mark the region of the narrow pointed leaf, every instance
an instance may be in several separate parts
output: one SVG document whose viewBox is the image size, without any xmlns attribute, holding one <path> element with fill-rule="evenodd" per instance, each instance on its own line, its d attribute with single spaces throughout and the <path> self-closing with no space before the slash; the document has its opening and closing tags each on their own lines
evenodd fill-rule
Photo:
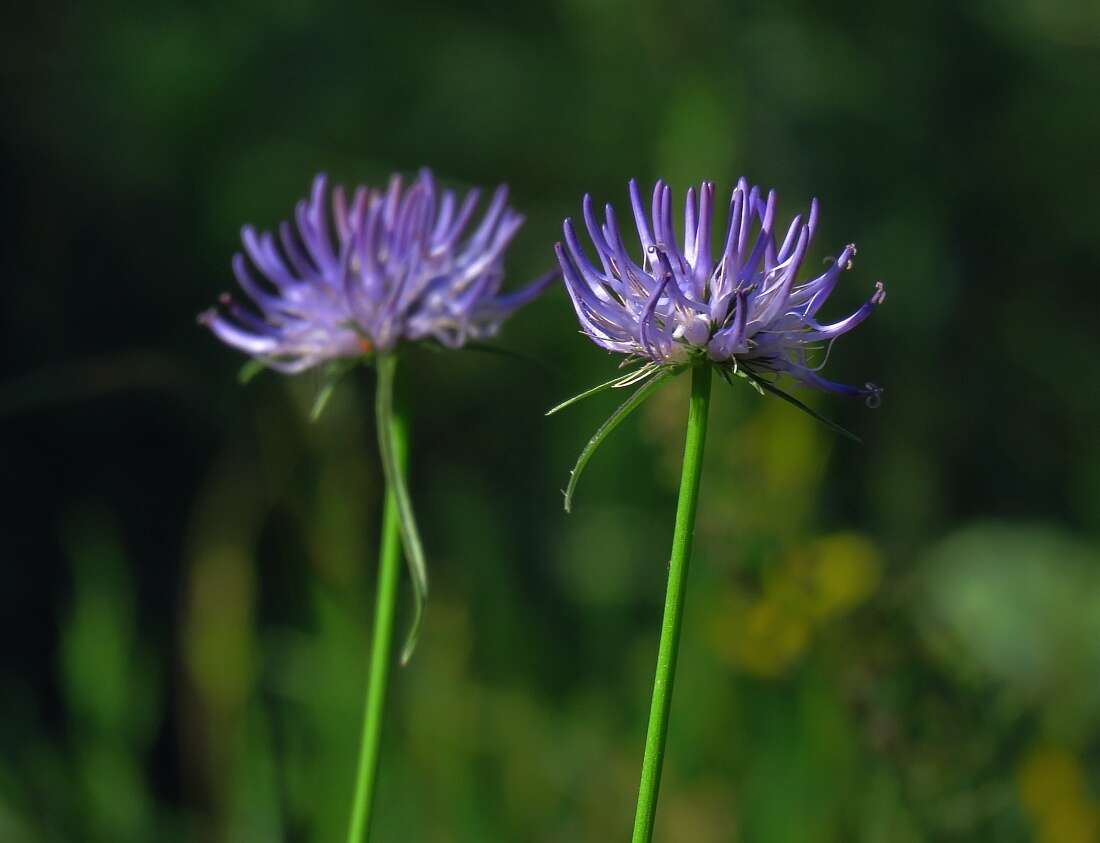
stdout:
<svg viewBox="0 0 1100 843">
<path fill-rule="evenodd" d="M 388 489 L 393 492 L 400 518 L 402 542 L 413 588 L 413 618 L 401 654 L 401 665 L 406 664 L 414 651 L 419 635 L 428 589 L 427 567 L 395 441 L 395 419 L 393 405 L 393 391 L 396 357 L 392 353 L 378 356 L 377 365 L 376 420 L 382 464 Z"/>
<path fill-rule="evenodd" d="M 638 373 L 637 369 L 632 372 L 620 375 L 604 383 L 589 389 L 557 405 L 546 412 L 544 416 L 550 416 L 578 402 L 607 390 L 614 388 Z"/>
<path fill-rule="evenodd" d="M 238 373 L 238 382 L 243 385 L 250 383 L 254 378 L 267 368 L 266 364 L 261 359 L 251 358 L 241 367 Z"/>
<path fill-rule="evenodd" d="M 342 377 L 361 363 L 359 358 L 330 361 L 324 368 L 321 387 L 314 399 L 310 414 L 310 421 L 317 421 L 326 408 L 337 385 Z"/>
<path fill-rule="evenodd" d="M 773 384 L 753 374 L 746 371 L 746 377 L 761 390 L 777 396 L 809 415 L 829 429 L 861 445 L 862 441 L 858 436 L 836 423 L 825 417 L 792 395 L 780 389 Z"/>
<path fill-rule="evenodd" d="M 639 406 L 679 369 L 670 367 L 658 371 L 654 376 L 644 383 L 600 426 L 582 451 L 572 472 L 565 493 L 564 508 L 567 513 L 571 511 L 572 498 L 580 475 L 595 452 L 610 433 L 632 412 Z"/>
<path fill-rule="evenodd" d="M 337 381 L 335 378 L 329 378 L 323 384 L 317 394 L 312 405 L 310 413 L 310 420 L 314 422 L 318 420 L 326 407 L 335 389 Z"/>
<path fill-rule="evenodd" d="M 591 388 L 560 403 L 547 411 L 544 415 L 548 417 L 578 402 L 612 388 L 628 375 L 620 375 L 615 378 L 602 384 Z"/>
</svg>

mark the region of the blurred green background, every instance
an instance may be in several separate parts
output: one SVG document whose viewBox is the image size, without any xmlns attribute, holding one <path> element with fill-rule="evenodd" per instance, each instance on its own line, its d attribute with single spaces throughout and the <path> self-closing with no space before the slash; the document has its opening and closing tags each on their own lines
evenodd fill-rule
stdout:
<svg viewBox="0 0 1100 843">
<path fill-rule="evenodd" d="M 341 181 L 373 183 L 428 163 L 452 186 L 508 181 L 528 220 L 508 258 L 513 285 L 549 268 L 552 244 L 585 191 L 626 208 L 626 179 L 731 183 L 739 174 L 778 189 L 784 221 L 818 195 L 824 208 L 812 263 L 855 241 L 861 253 L 827 312 L 845 315 L 884 279 L 888 303 L 833 351 L 830 376 L 887 387 L 881 410 L 835 397 L 806 399 L 866 439 L 854 447 L 781 402 L 717 383 L 658 829 L 662 842 L 1100 841 L 1100 462 L 1098 366 L 1100 7 L 1092 0 L 878 3 L 594 2 L 349 4 L 105 2 L 12 7 L 0 38 L 4 378 L 0 390 L 4 570 L 0 616 L 0 841 L 341 840 L 349 809 L 371 608 L 380 493 L 368 371 L 347 379 L 319 423 L 307 422 L 317 378 L 265 375 L 243 389 L 235 379 L 242 359 L 196 326 L 193 317 L 233 284 L 228 264 L 243 222 L 269 227 L 286 217 L 319 168 Z M 556 373 L 481 353 L 412 354 L 399 375 L 413 416 L 412 485 L 435 580 L 417 657 L 393 681 L 376 828 L 378 841 L 602 841 L 627 839 L 640 763 L 686 407 L 686 380 L 665 390 L 617 432 L 590 466 L 568 518 L 559 494 L 579 448 L 617 402 L 605 395 L 547 420 L 544 409 L 612 375 L 616 361 L 582 337 L 560 287 L 507 324 L 499 343 L 548 361 Z"/>
</svg>

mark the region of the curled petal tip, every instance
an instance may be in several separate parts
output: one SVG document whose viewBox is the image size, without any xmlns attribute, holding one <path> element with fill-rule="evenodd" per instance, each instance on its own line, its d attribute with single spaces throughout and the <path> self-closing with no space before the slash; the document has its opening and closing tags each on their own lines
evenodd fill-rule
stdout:
<svg viewBox="0 0 1100 843">
<path fill-rule="evenodd" d="M 872 304 L 878 305 L 884 302 L 886 297 L 885 288 L 883 282 L 877 281 L 875 284 L 876 289 L 870 300 Z"/>
<path fill-rule="evenodd" d="M 685 237 L 678 237 L 672 221 L 672 190 L 662 178 L 654 182 L 651 207 L 644 207 L 636 179 L 627 180 L 642 257 L 641 265 L 634 264 L 619 238 L 612 206 L 607 206 L 607 226 L 596 223 L 591 194 L 585 194 L 581 203 L 588 231 L 602 260 L 600 266 L 584 262 L 584 280 L 572 302 L 587 336 L 605 349 L 658 364 L 675 364 L 696 355 L 766 378 L 783 373 L 805 386 L 850 395 L 878 395 L 855 387 L 835 384 L 818 376 L 806 357 L 821 340 L 830 340 L 858 325 L 885 297 L 884 287 L 877 283 L 871 300 L 846 319 L 831 325 L 821 325 L 815 318 L 857 250 L 853 243 L 827 262 L 830 268 L 818 278 L 800 283 L 796 280 L 818 223 L 819 201 L 811 199 L 808 217 L 795 216 L 780 247 L 774 239 L 777 192 L 760 188 L 741 177 L 734 188 L 729 201 L 729 219 L 721 227 L 725 243 L 719 260 L 710 250 L 714 183 L 703 179 L 685 192 Z M 556 246 L 570 290 L 576 240 L 567 232 L 568 248 Z M 571 220 L 563 228 L 571 233 Z"/>
</svg>

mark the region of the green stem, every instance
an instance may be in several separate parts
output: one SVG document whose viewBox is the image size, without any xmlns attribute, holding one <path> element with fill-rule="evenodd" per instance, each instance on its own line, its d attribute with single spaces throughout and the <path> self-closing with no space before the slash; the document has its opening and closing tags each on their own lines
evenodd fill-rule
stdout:
<svg viewBox="0 0 1100 843">
<path fill-rule="evenodd" d="M 363 843 L 369 831 L 377 779 L 384 705 L 391 664 L 396 601 L 401 570 L 401 526 L 398 502 L 391 484 L 387 484 L 383 514 L 379 569 L 367 691 L 353 808 L 347 843 Z M 390 414 L 388 431 L 399 470 L 404 471 L 407 450 L 404 420 L 397 412 Z"/>
<path fill-rule="evenodd" d="M 709 406 L 711 367 L 704 363 L 692 368 L 692 384 L 679 495 L 672 546 L 669 573 L 649 721 L 645 746 L 632 843 L 651 843 L 668 727 L 678 648 L 682 625 L 686 583 L 691 553 Z"/>
</svg>

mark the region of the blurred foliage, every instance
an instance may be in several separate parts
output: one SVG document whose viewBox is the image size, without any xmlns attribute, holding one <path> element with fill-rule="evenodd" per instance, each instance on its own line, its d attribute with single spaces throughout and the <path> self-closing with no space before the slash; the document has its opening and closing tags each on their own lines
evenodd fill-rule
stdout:
<svg viewBox="0 0 1100 843">
<path fill-rule="evenodd" d="M 562 217 L 578 213 L 581 194 L 625 203 L 627 178 L 729 182 L 742 173 L 778 189 L 787 218 L 817 195 L 824 205 L 815 261 L 855 239 L 860 256 L 836 296 L 840 314 L 884 278 L 888 304 L 836 349 L 828 366 L 837 380 L 885 384 L 883 408 L 809 395 L 814 406 L 865 438 L 862 448 L 836 438 L 783 403 L 717 384 L 657 839 L 762 843 L 972 841 L 1100 842 L 1100 461 L 1094 288 L 1100 265 L 1094 197 L 1100 192 L 1100 7 L 1089 0 L 897 3 L 601 2 L 348 4 L 105 2 L 73 5 L 24 4 L 9 11 L 0 38 L 0 170 L 4 181 L 2 465 L 10 493 L 0 525 L 7 560 L 0 642 L 0 841 L 340 840 L 347 817 L 365 670 L 380 495 L 367 372 L 345 378 L 319 423 L 308 422 L 321 377 L 235 379 L 241 361 L 194 326 L 192 317 L 232 282 L 227 265 L 242 222 L 268 227 L 286 216 L 318 168 L 346 181 L 372 181 L 428 163 L 450 184 L 509 182 L 528 220 L 508 259 L 516 283 L 547 268 Z M 515 317 L 499 342 L 550 364 L 553 373 L 492 355 L 412 353 L 400 376 L 413 416 L 412 482 L 434 580 L 423 639 L 411 665 L 394 676 L 376 829 L 378 841 L 598 841 L 623 839 L 630 822 L 648 703 L 686 407 L 686 383 L 668 386 L 600 449 L 568 519 L 558 494 L 579 449 L 616 402 L 604 395 L 545 420 L 545 408 L 611 376 L 615 362 L 579 336 L 566 299 L 559 290 Z"/>
</svg>

